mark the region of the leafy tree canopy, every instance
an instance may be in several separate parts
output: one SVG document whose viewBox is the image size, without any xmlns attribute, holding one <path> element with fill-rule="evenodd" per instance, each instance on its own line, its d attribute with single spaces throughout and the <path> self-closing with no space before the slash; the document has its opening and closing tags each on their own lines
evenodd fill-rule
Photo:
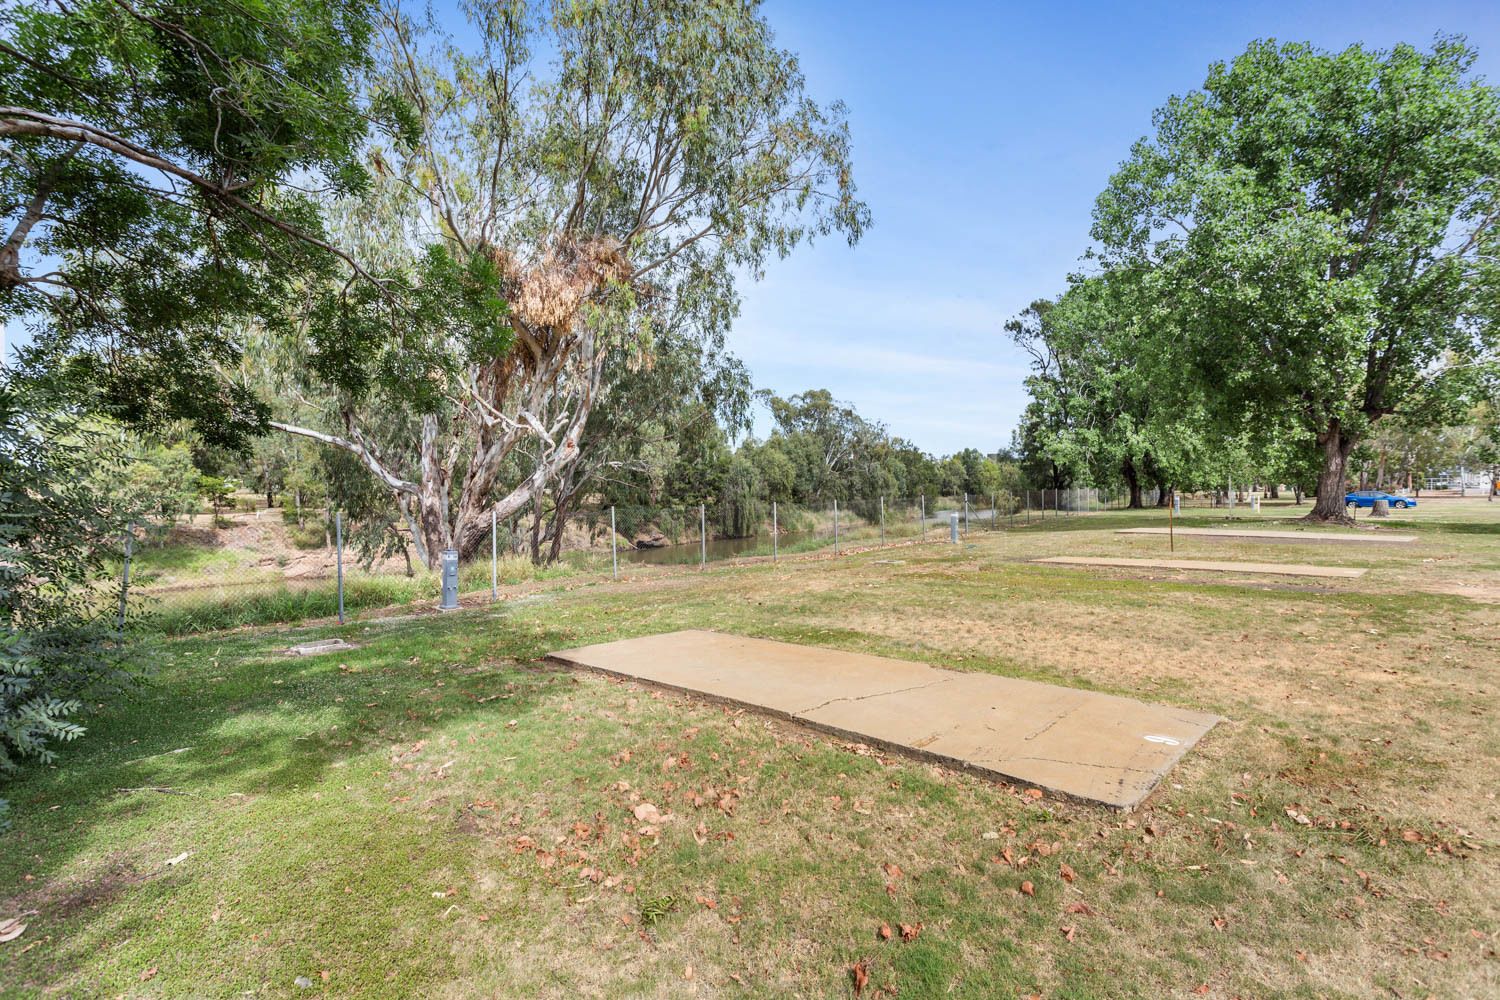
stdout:
<svg viewBox="0 0 1500 1000">
<path fill-rule="evenodd" d="M 1141 140 L 1098 200 L 1094 227 L 1108 266 L 1143 270 L 1160 321 L 1152 345 L 1190 367 L 1214 413 L 1245 412 L 1268 421 L 1287 411 L 1324 452 L 1316 517 L 1342 517 L 1344 462 L 1375 422 L 1392 412 L 1454 412 L 1472 387 L 1474 367 L 1493 357 L 1497 337 L 1492 323 L 1500 263 L 1500 95 L 1471 72 L 1475 54 L 1461 39 L 1443 38 L 1426 52 L 1405 44 L 1383 53 L 1355 46 L 1334 54 L 1303 44 L 1255 43 L 1231 63 L 1213 65 L 1202 90 L 1172 99 L 1155 114 L 1155 137 Z"/>
<path fill-rule="evenodd" d="M 132 423 L 157 423 L 177 416 L 191 418 L 209 441 L 236 445 L 264 426 L 265 408 L 245 388 L 219 374 L 240 350 L 228 324 L 248 314 L 276 318 L 298 280 L 331 272 L 341 252 L 327 241 L 318 204 L 320 194 L 354 194 L 368 187 L 361 149 L 372 127 L 400 131 L 400 106 L 377 92 L 360 99 L 375 9 L 370 0 L 245 0 L 183 5 L 154 0 L 86 0 L 58 4 L 30 0 L 0 9 L 0 196 L 5 212 L 4 242 L 0 246 L 0 318 L 28 321 L 37 337 L 28 368 Z"/>
</svg>

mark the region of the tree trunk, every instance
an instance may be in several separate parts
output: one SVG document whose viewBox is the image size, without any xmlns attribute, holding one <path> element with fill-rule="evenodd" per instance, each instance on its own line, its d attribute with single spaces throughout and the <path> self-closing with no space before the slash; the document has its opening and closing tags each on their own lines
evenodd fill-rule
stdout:
<svg viewBox="0 0 1500 1000">
<path fill-rule="evenodd" d="M 1128 508 L 1133 509 L 1141 509 L 1143 505 L 1140 478 L 1134 463 L 1128 456 L 1122 463 L 1122 473 L 1127 483 L 1129 494 Z"/>
<path fill-rule="evenodd" d="M 1268 485 L 1267 498 L 1274 500 L 1279 499 L 1279 484 L 1274 482 Z"/>
<path fill-rule="evenodd" d="M 1339 422 L 1335 420 L 1317 439 L 1323 450 L 1323 464 L 1318 476 L 1317 487 L 1317 499 L 1311 512 L 1305 516 L 1305 520 L 1353 524 L 1353 519 L 1348 515 L 1345 504 L 1347 464 L 1348 457 L 1356 442 L 1344 432 Z"/>
<path fill-rule="evenodd" d="M 1158 491 L 1158 497 L 1155 506 L 1159 508 L 1164 508 L 1170 505 L 1170 500 L 1172 492 L 1172 488 L 1167 484 L 1159 483 L 1157 487 Z"/>
</svg>

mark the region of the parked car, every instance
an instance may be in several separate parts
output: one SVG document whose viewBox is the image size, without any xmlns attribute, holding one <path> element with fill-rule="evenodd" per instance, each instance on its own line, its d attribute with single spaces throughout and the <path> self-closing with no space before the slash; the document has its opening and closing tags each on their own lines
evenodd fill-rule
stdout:
<svg viewBox="0 0 1500 1000">
<path fill-rule="evenodd" d="M 1416 506 L 1418 502 L 1414 499 L 1377 490 L 1362 490 L 1346 494 L 1346 507 L 1354 507 L 1369 508 L 1373 507 L 1376 500 L 1386 500 L 1389 506 L 1396 509 L 1403 509 Z"/>
</svg>

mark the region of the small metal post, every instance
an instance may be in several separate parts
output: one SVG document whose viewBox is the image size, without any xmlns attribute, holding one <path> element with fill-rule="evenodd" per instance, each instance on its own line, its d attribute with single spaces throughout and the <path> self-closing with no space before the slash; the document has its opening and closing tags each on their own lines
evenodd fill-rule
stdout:
<svg viewBox="0 0 1500 1000">
<path fill-rule="evenodd" d="M 778 507 L 777 502 L 773 500 L 772 511 L 772 534 L 773 556 L 773 563 L 778 561 L 779 553 L 779 540 Z"/>
<path fill-rule="evenodd" d="M 615 506 L 611 504 L 610 511 L 611 539 L 612 571 L 612 579 L 618 579 L 617 537 L 616 528 L 616 513 Z"/>
<path fill-rule="evenodd" d="M 925 493 L 919 496 L 919 517 L 921 528 L 921 537 L 925 542 Z"/>
<path fill-rule="evenodd" d="M 839 529 L 838 506 L 836 498 L 833 502 L 834 547 L 835 555 L 839 555 Z"/>
<path fill-rule="evenodd" d="M 700 568 L 706 568 L 706 509 L 705 505 L 700 503 Z"/>
<path fill-rule="evenodd" d="M 133 551 L 133 522 L 127 522 L 124 539 L 124 557 L 122 573 L 121 591 L 117 623 L 119 632 L 124 632 L 127 607 L 127 599 L 130 577 L 130 568 Z"/>
<path fill-rule="evenodd" d="M 967 492 L 963 493 L 963 530 L 966 535 L 969 529 L 969 496 Z"/>
<path fill-rule="evenodd" d="M 342 550 L 343 545 L 342 534 L 342 512 L 335 511 L 336 550 L 337 595 L 338 609 L 338 621 L 341 626 L 345 622 L 344 589 Z"/>
<path fill-rule="evenodd" d="M 498 601 L 498 543 L 497 514 L 495 509 L 492 505 L 492 532 L 492 602 Z"/>
<path fill-rule="evenodd" d="M 459 551 L 449 548 L 443 550 L 440 557 L 440 573 L 441 591 L 440 610 L 454 610 L 459 607 L 458 594 L 459 585 L 458 578 Z"/>
<path fill-rule="evenodd" d="M 993 531 L 999 529 L 998 518 L 998 493 L 992 493 L 992 506 L 991 527 Z"/>
<path fill-rule="evenodd" d="M 883 494 L 880 498 L 880 533 L 881 545 L 883 546 L 886 542 L 885 519 L 885 508 Z"/>
<path fill-rule="evenodd" d="M 950 520 L 950 544 L 959 544 L 959 513 L 955 511 L 950 513 L 949 522 Z"/>
<path fill-rule="evenodd" d="M 1174 513 L 1176 506 L 1175 487 L 1173 490 L 1172 502 L 1169 506 L 1169 551 L 1175 552 L 1175 532 Z"/>
</svg>

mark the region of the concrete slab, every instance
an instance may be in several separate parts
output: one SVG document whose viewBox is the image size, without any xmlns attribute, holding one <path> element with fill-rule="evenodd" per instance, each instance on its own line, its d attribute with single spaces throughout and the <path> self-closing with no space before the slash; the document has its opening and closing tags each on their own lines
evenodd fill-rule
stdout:
<svg viewBox="0 0 1500 1000">
<path fill-rule="evenodd" d="M 1270 530 L 1219 528 L 1175 528 L 1175 534 L 1179 536 L 1204 536 L 1277 541 L 1291 544 L 1321 542 L 1378 543 L 1409 543 L 1417 540 L 1417 536 L 1370 532 L 1305 531 L 1300 529 L 1284 530 Z M 1120 534 L 1135 534 L 1168 535 L 1169 528 L 1139 527 L 1116 530 Z"/>
<path fill-rule="evenodd" d="M 1287 564 L 1232 561 L 1152 559 L 1058 556 L 1037 559 L 1033 562 L 1088 567 L 1112 567 L 1146 569 L 1164 569 L 1300 576 L 1327 578 L 1357 578 L 1367 573 L 1365 568 L 1333 567 L 1305 564 Z"/>
<path fill-rule="evenodd" d="M 995 675 L 953 671 L 910 661 L 691 629 L 555 652 L 556 661 L 765 711 L 848 738 L 1004 780 L 1039 786 L 1057 794 L 1128 811 L 1138 805 L 1187 751 L 1220 720 L 1212 714 L 1149 704 L 1126 698 Z"/>
</svg>

